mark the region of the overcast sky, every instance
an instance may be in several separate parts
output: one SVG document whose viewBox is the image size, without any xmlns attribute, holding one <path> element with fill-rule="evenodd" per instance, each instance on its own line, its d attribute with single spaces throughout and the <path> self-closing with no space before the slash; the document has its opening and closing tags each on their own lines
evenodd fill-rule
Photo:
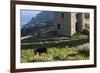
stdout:
<svg viewBox="0 0 100 73">
<path fill-rule="evenodd" d="M 40 11 L 28 10 L 21 10 L 21 25 L 25 25 L 26 24 L 30 21 L 32 17 L 34 17 L 42 11 Z"/>
</svg>

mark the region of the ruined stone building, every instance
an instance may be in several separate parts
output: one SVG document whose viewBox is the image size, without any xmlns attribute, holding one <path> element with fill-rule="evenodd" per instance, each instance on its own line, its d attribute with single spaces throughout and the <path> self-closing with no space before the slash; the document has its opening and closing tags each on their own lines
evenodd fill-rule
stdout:
<svg viewBox="0 0 100 73">
<path fill-rule="evenodd" d="M 82 32 L 84 28 L 85 30 L 85 27 L 86 29 L 85 24 L 88 24 L 89 27 L 89 20 L 86 22 L 86 14 L 84 13 L 76 13 L 72 12 L 74 13 L 70 12 L 56 12 L 54 13 L 54 17 L 55 25 L 56 29 L 53 30 L 56 30 L 59 35 L 71 36 L 77 32 Z M 89 15 L 88 18 L 89 19 Z"/>
</svg>

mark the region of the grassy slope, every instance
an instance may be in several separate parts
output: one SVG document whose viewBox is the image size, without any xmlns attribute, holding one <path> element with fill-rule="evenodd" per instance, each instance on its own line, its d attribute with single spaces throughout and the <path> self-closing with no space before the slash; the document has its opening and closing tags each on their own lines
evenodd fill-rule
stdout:
<svg viewBox="0 0 100 73">
<path fill-rule="evenodd" d="M 78 47 L 74 47 L 68 48 L 70 47 L 58 48 L 54 47 L 48 48 L 48 53 L 46 54 L 44 53 L 40 55 L 38 54 L 35 55 L 34 53 L 34 49 L 25 49 L 21 50 L 21 62 L 43 62 L 52 61 L 56 61 L 71 60 L 84 60 L 89 59 L 89 44 L 83 44 L 85 45 L 76 46 Z M 75 56 L 70 56 L 71 54 L 74 54 L 74 55 Z M 78 52 L 83 51 L 80 53 Z M 78 53 L 76 54 L 73 53 Z M 56 57 L 58 58 L 55 58 Z"/>
<path fill-rule="evenodd" d="M 62 37 L 64 38 L 60 37 L 61 38 L 62 38 L 61 40 L 55 39 L 47 39 L 49 40 L 41 39 L 43 40 L 37 39 L 39 40 L 31 39 L 23 40 L 22 43 L 27 43 L 25 42 L 29 43 L 28 45 L 24 45 L 24 48 L 23 46 L 22 48 L 23 44 L 21 47 L 22 47 L 21 51 L 21 61 L 22 63 L 27 62 L 40 62 L 55 61 L 61 61 L 68 60 L 66 61 L 71 60 L 84 60 L 89 59 L 89 44 L 88 42 L 89 40 L 87 35 L 81 35 L 77 36 L 78 35 L 71 37 Z M 44 53 L 40 55 L 38 54 L 35 55 L 34 52 L 34 48 L 35 50 L 38 45 L 43 45 L 45 43 L 48 47 L 48 53 L 46 54 Z M 69 56 L 72 55 L 73 55 L 74 53 L 74 56 Z M 56 43 L 54 42 L 55 40 L 56 42 Z M 60 43 L 58 42 L 61 41 Z M 42 40 L 42 44 L 41 42 Z M 33 44 L 30 44 L 31 43 Z M 88 44 L 85 44 L 86 43 Z M 80 52 L 82 53 L 79 53 Z"/>
</svg>

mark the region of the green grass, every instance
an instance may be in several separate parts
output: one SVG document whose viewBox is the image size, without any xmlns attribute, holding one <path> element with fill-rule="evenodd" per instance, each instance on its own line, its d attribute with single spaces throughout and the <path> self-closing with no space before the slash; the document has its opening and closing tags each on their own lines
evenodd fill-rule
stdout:
<svg viewBox="0 0 100 73">
<path fill-rule="evenodd" d="M 49 47 L 48 49 L 48 53 L 47 54 L 43 53 L 39 55 L 40 54 L 34 54 L 34 48 L 32 49 L 22 49 L 21 52 L 21 61 L 22 63 L 31 62 L 41 62 L 56 61 L 62 61 L 67 60 L 65 61 L 74 60 L 85 60 L 89 59 L 89 44 L 82 44 L 84 45 L 80 45 L 75 47 L 68 47 L 68 46 L 61 48 L 63 47 Z M 77 52 L 77 54 L 71 58 L 69 55 L 74 53 Z M 58 57 L 58 59 L 55 59 L 55 57 Z"/>
<path fill-rule="evenodd" d="M 89 59 L 89 50 L 90 52 L 89 45 L 89 36 L 87 35 L 83 35 L 82 33 L 78 33 L 73 36 L 71 37 L 64 36 L 51 38 L 42 39 L 36 38 L 37 39 L 33 38 L 30 38 L 22 40 L 21 41 L 21 61 L 22 63 L 33 62 L 41 62 L 56 61 L 64 61 L 79 60 L 85 60 Z M 37 47 L 42 46 L 43 46 L 46 45 L 48 50 L 47 54 L 43 53 L 39 55 L 40 54 L 35 54 L 34 51 Z M 27 44 L 24 43 L 29 43 Z M 74 56 L 71 56 L 72 55 Z"/>
</svg>

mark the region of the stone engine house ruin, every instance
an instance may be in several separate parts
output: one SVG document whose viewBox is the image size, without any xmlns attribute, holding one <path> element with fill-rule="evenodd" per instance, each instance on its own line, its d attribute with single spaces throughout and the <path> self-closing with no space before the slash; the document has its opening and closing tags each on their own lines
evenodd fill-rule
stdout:
<svg viewBox="0 0 100 73">
<path fill-rule="evenodd" d="M 54 13 L 54 17 L 55 25 L 56 29 L 53 30 L 56 30 L 59 35 L 71 36 L 75 34 L 77 32 L 82 32 L 86 27 L 85 26 L 86 24 L 89 25 L 89 20 L 87 22 L 86 17 L 87 15 L 89 19 L 89 17 L 87 14 L 83 13 L 79 13 L 65 12 L 56 12 Z"/>
</svg>

